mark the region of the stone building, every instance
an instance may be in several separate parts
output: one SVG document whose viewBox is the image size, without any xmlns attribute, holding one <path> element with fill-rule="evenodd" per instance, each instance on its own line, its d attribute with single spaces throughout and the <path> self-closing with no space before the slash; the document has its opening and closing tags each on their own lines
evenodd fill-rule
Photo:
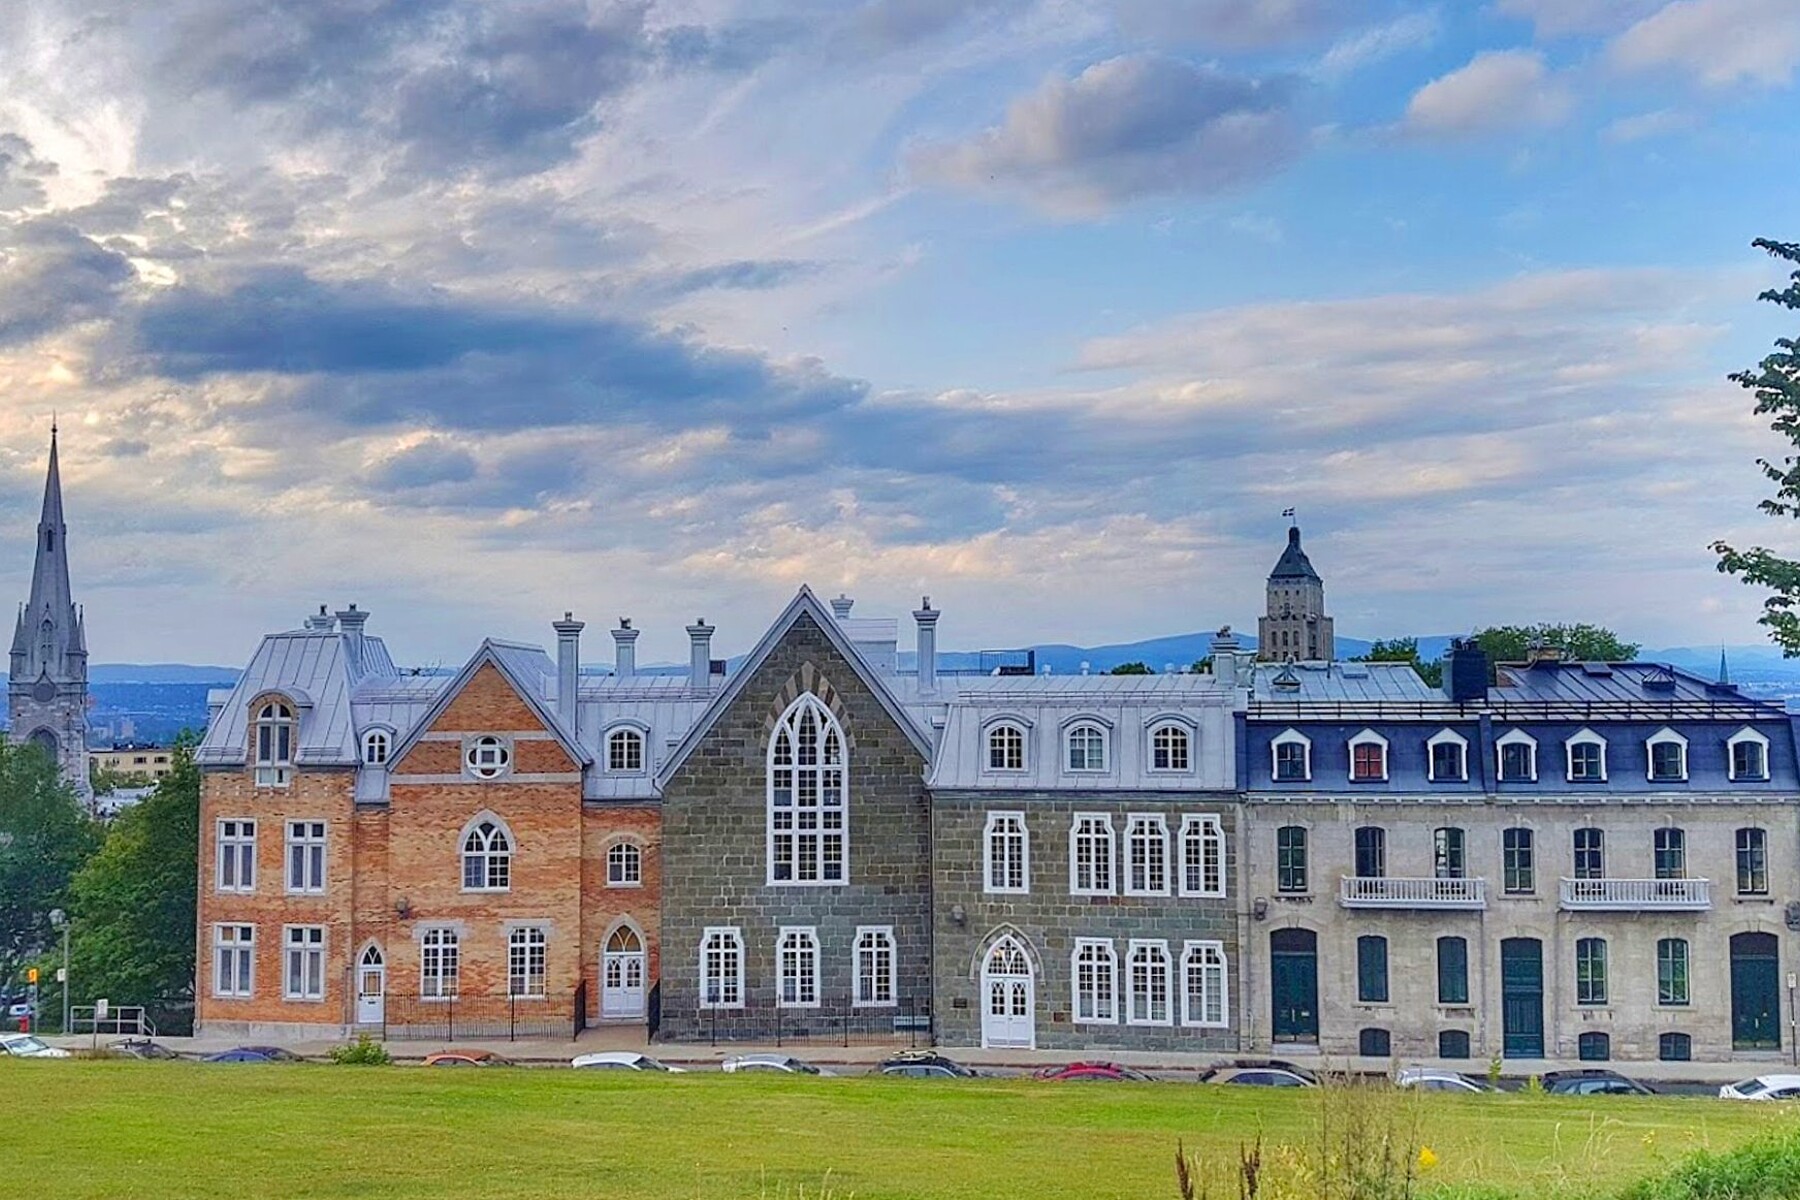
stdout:
<svg viewBox="0 0 1800 1200">
<path fill-rule="evenodd" d="M 1297 524 L 1289 527 L 1287 543 L 1267 581 L 1265 615 L 1259 619 L 1257 657 L 1264 661 L 1332 661 L 1335 656 L 1333 621 L 1325 612 L 1324 583 L 1304 552 Z"/>
</svg>

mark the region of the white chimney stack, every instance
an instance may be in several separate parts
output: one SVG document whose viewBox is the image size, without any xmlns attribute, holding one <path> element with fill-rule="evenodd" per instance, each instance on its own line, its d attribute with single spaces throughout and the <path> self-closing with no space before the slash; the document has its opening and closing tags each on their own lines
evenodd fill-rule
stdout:
<svg viewBox="0 0 1800 1200">
<path fill-rule="evenodd" d="M 614 676 L 620 678 L 629 678 L 635 675 L 635 644 L 640 632 L 632 627 L 630 617 L 621 617 L 619 627 L 612 631 L 612 636 L 615 642 L 615 659 Z"/>
<path fill-rule="evenodd" d="M 917 671 L 919 687 L 922 693 L 936 692 L 937 686 L 935 628 L 941 612 L 931 607 L 929 596 L 924 596 L 920 608 L 913 613 L 917 628 Z"/>
<path fill-rule="evenodd" d="M 572 618 L 572 613 L 566 611 L 564 618 L 553 625 L 558 637 L 557 667 L 558 671 L 557 710 L 566 728 L 571 734 L 578 735 L 578 716 L 580 665 L 580 636 L 585 624 Z"/>
<path fill-rule="evenodd" d="M 369 614 L 359 610 L 355 603 L 351 603 L 347 609 L 335 613 L 336 619 L 346 638 L 346 648 L 353 677 L 360 676 L 363 671 L 364 627 Z"/>
<path fill-rule="evenodd" d="M 847 594 L 840 592 L 839 596 L 829 602 L 834 616 L 840 622 L 849 618 L 854 602 Z"/>
<path fill-rule="evenodd" d="M 689 689 L 695 691 L 708 691 L 711 687 L 711 669 L 710 640 L 715 628 L 706 623 L 703 617 L 698 617 L 695 624 L 687 627 L 691 645 Z"/>
</svg>

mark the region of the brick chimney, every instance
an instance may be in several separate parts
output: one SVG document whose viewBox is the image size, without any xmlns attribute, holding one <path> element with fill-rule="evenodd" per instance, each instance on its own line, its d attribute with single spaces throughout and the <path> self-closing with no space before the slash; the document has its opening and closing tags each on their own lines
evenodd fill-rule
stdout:
<svg viewBox="0 0 1800 1200">
<path fill-rule="evenodd" d="M 1471 638 L 1457 638 L 1452 640 L 1444 658 L 1443 689 L 1449 700 L 1460 703 L 1470 703 L 1485 699 L 1489 681 L 1489 666 L 1486 652 Z"/>
<path fill-rule="evenodd" d="M 558 639 L 557 667 L 558 671 L 557 696 L 557 711 L 570 735 L 578 735 L 580 663 L 580 636 L 585 624 L 574 619 L 571 612 L 565 612 L 564 619 L 552 624 Z"/>
<path fill-rule="evenodd" d="M 630 618 L 621 616 L 618 628 L 611 631 L 615 644 L 615 658 L 614 675 L 618 678 L 629 678 L 635 676 L 635 644 L 640 632 L 632 627 Z"/>
</svg>

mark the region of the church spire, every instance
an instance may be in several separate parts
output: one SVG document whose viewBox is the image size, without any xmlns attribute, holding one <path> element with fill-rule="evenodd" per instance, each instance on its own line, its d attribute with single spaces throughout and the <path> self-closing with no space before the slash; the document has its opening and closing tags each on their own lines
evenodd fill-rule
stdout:
<svg viewBox="0 0 1800 1200">
<path fill-rule="evenodd" d="M 58 624 L 65 639 L 74 633 L 72 590 L 66 550 L 66 526 L 61 485 L 57 428 L 53 425 L 48 467 L 41 515 L 37 531 L 37 546 L 30 597 L 26 611 L 35 623 L 47 618 Z"/>
</svg>

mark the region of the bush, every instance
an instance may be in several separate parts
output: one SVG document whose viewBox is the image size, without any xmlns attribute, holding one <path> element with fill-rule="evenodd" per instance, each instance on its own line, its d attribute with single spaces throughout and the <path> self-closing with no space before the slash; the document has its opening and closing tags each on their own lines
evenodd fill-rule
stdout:
<svg viewBox="0 0 1800 1200">
<path fill-rule="evenodd" d="M 328 1055 L 334 1064 L 376 1066 L 391 1065 L 392 1059 L 385 1047 L 364 1032 L 351 1044 L 333 1048 Z"/>
</svg>

